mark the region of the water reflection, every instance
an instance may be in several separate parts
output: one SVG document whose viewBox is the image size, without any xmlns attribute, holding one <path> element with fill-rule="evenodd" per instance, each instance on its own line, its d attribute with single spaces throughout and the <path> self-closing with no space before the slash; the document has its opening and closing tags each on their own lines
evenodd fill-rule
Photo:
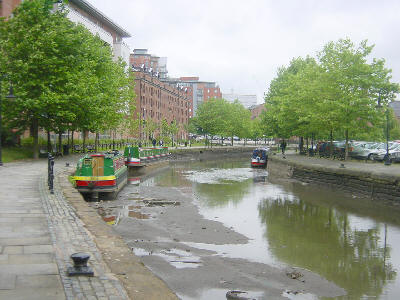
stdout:
<svg viewBox="0 0 400 300">
<path fill-rule="evenodd" d="M 291 265 L 311 270 L 332 281 L 347 291 L 346 299 L 359 299 L 370 297 L 393 299 L 400 287 L 393 264 L 397 267 L 400 263 L 400 258 L 394 255 L 390 244 L 396 245 L 400 244 L 399 217 L 398 211 L 377 205 L 352 199 L 325 189 L 319 189 L 299 184 L 273 184 L 266 174 L 251 170 L 247 163 L 223 162 L 217 167 L 214 161 L 208 168 L 205 164 L 180 165 L 172 169 L 167 173 L 161 174 L 154 180 L 157 184 L 165 186 L 192 186 L 193 195 L 199 202 L 201 213 L 207 218 L 213 219 L 217 217 L 219 221 L 252 239 L 246 246 L 257 248 L 253 253 L 257 261 L 270 263 L 273 259 Z M 224 253 L 228 253 L 230 249 L 224 248 Z"/>
<path fill-rule="evenodd" d="M 382 239 L 387 241 L 387 236 L 381 236 L 382 230 L 381 225 L 377 224 L 367 230 L 351 229 L 351 219 L 348 214 L 339 212 L 332 208 L 326 208 L 308 203 L 300 199 L 293 201 L 282 198 L 278 199 L 268 198 L 259 204 L 259 211 L 262 222 L 267 226 L 265 235 L 269 242 L 271 251 L 277 258 L 290 264 L 312 270 L 346 289 L 352 297 L 358 298 L 364 295 L 377 296 L 381 294 L 386 281 L 395 279 L 396 273 L 388 262 L 390 258 L 390 247 L 385 242 L 383 246 L 379 243 Z M 387 230 L 383 230 L 386 235 Z"/>
</svg>

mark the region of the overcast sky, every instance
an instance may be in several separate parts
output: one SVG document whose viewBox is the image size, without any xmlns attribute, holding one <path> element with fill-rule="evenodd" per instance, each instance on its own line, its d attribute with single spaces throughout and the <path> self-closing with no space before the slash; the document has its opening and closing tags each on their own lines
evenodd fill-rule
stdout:
<svg viewBox="0 0 400 300">
<path fill-rule="evenodd" d="M 190 76 L 199 76 L 201 80 L 218 82 L 223 93 L 235 92 L 241 94 L 257 94 L 259 104 L 263 102 L 263 95 L 280 66 L 288 64 L 293 57 L 315 56 L 327 42 L 349 37 L 355 44 L 365 39 L 375 46 L 371 57 L 385 58 L 387 67 L 393 70 L 393 81 L 400 82 L 400 1 L 370 0 L 290 0 L 283 1 L 273 0 L 167 0 L 86 0 L 126 30 L 133 36 L 125 41 L 131 48 L 147 48 L 151 54 L 168 58 L 167 68 L 171 77 Z"/>
</svg>

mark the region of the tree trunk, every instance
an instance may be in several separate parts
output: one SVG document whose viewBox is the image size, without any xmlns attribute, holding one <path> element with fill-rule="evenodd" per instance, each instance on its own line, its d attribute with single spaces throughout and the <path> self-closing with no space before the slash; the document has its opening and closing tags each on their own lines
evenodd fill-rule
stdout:
<svg viewBox="0 0 400 300">
<path fill-rule="evenodd" d="M 116 149 L 115 148 L 115 131 L 112 131 L 112 137 L 113 135 L 112 141 L 112 145 L 113 149 L 112 150 Z"/>
<path fill-rule="evenodd" d="M 35 117 L 32 122 L 32 127 L 33 145 L 33 157 L 34 159 L 38 159 L 39 157 L 39 151 L 38 134 L 39 127 L 38 122 L 38 121 Z"/>
<path fill-rule="evenodd" d="M 304 137 L 300 137 L 299 148 L 299 153 L 301 154 L 303 152 L 304 142 Z"/>
<path fill-rule="evenodd" d="M 52 152 L 51 143 L 50 135 L 50 131 L 48 129 L 47 131 L 47 152 L 50 153 Z"/>
<path fill-rule="evenodd" d="M 333 153 L 333 131 L 331 128 L 330 133 L 330 145 L 329 152 L 329 156 L 332 157 Z"/>
<path fill-rule="evenodd" d="M 349 151 L 348 142 L 348 129 L 346 129 L 345 132 L 345 137 L 346 141 L 345 146 L 345 155 L 344 160 L 347 160 L 348 158 L 348 149 Z"/>
<path fill-rule="evenodd" d="M 71 148 L 73 151 L 74 147 L 73 149 L 74 141 L 74 131 L 72 131 L 71 140 Z"/>
<path fill-rule="evenodd" d="M 234 139 L 232 134 L 231 139 L 231 145 L 233 148 L 234 144 Z"/>
<path fill-rule="evenodd" d="M 307 136 L 306 141 L 306 146 L 307 152 L 308 154 L 309 144 L 309 139 Z"/>
<path fill-rule="evenodd" d="M 84 130 L 82 131 L 83 135 L 83 149 L 82 149 L 84 154 L 85 152 L 86 154 L 86 130 Z"/>
<path fill-rule="evenodd" d="M 99 134 L 100 133 L 96 132 L 95 143 L 95 152 L 97 153 L 98 152 L 98 148 Z"/>
<path fill-rule="evenodd" d="M 60 130 L 59 135 L 59 142 L 58 149 L 59 149 L 58 151 L 61 155 L 62 151 L 62 133 Z"/>
</svg>

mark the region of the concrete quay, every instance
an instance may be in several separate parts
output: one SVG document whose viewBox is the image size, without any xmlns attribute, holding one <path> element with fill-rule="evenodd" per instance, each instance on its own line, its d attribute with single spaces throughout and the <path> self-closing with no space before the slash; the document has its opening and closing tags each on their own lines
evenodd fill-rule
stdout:
<svg viewBox="0 0 400 300">
<path fill-rule="evenodd" d="M 303 182 L 317 184 L 334 188 L 341 191 L 384 202 L 391 205 L 400 205 L 400 164 L 393 164 L 387 166 L 380 162 L 353 160 L 342 161 L 316 157 L 309 157 L 292 152 L 283 156 L 282 154 L 270 155 L 269 159 L 268 168 L 271 175 L 286 178 L 292 178 Z"/>
<path fill-rule="evenodd" d="M 0 169 L 0 299 L 47 299 L 51 300 L 60 299 L 102 299 L 178 299 L 168 287 L 145 267 L 126 245 L 84 200 L 68 181 L 68 176 L 74 168 L 78 156 L 70 156 L 55 160 L 55 179 L 54 194 L 50 194 L 47 185 L 47 160 L 27 161 L 5 164 Z M 94 270 L 94 277 L 77 276 L 68 277 L 65 270 L 73 264 L 70 255 L 77 252 L 85 252 L 90 254 L 89 266 Z M 67 161 L 71 163 L 71 167 L 64 166 Z"/>
</svg>

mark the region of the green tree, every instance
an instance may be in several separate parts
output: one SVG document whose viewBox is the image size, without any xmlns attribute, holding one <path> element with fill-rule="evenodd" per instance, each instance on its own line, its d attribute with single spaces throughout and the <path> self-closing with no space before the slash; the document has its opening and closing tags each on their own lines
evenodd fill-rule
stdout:
<svg viewBox="0 0 400 300">
<path fill-rule="evenodd" d="M 60 10 L 53 11 L 53 1 L 45 0 L 23 1 L 13 13 L 13 18 L 0 21 L 0 51 L 4 58 L 1 69 L 5 71 L 14 85 L 17 98 L 13 104 L 6 106 L 6 120 L 17 128 L 31 128 L 35 142 L 34 155 L 38 157 L 38 128 L 42 127 L 49 131 L 62 132 L 68 129 L 74 130 L 79 129 L 97 131 L 120 119 L 125 106 L 133 99 L 132 82 L 128 77 L 121 62 L 113 63 L 111 48 L 98 38 L 94 36 L 83 26 L 75 24 L 66 18 L 66 11 L 63 5 Z"/>
<path fill-rule="evenodd" d="M 334 100 L 336 115 L 341 128 L 344 131 L 346 143 L 346 158 L 348 155 L 348 142 L 352 131 L 368 128 L 368 124 L 380 124 L 382 117 L 377 108 L 377 94 L 384 88 L 386 93 L 380 97 L 382 105 L 387 106 L 389 99 L 393 98 L 398 89 L 397 86 L 390 83 L 390 71 L 384 67 L 384 60 L 380 60 L 374 59 L 372 63 L 368 63 L 368 58 L 374 46 L 369 46 L 366 40 L 361 42 L 357 48 L 349 39 L 341 39 L 337 42 L 329 42 L 318 55 L 322 68 L 327 75 L 327 79 L 326 83 L 330 86 L 330 98 Z"/>
</svg>

